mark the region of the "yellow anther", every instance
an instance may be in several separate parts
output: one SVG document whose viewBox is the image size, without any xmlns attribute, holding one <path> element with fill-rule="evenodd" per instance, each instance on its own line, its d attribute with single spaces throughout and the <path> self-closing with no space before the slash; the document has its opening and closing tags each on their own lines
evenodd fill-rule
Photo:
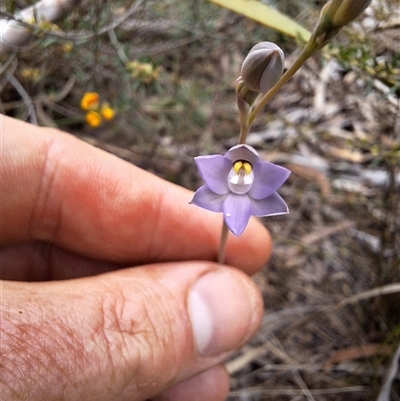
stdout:
<svg viewBox="0 0 400 401">
<path fill-rule="evenodd" d="M 248 162 L 243 162 L 243 166 L 242 167 L 244 170 L 246 174 L 247 175 L 251 173 L 252 169 L 252 165 Z"/>
<path fill-rule="evenodd" d="M 233 166 L 233 169 L 236 174 L 239 174 L 239 172 L 243 166 L 243 162 L 241 161 L 236 161 Z"/>
<path fill-rule="evenodd" d="M 233 169 L 236 174 L 239 174 L 241 170 L 242 172 L 244 171 L 246 175 L 250 174 L 252 170 L 252 166 L 249 162 L 245 161 L 236 161 L 233 166 Z"/>
</svg>

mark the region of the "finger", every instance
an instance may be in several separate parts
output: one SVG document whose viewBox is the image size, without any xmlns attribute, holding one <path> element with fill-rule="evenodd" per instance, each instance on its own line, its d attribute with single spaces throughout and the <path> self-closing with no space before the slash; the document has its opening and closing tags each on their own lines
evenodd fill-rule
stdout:
<svg viewBox="0 0 400 401">
<path fill-rule="evenodd" d="M 229 375 L 223 365 L 218 365 L 180 383 L 165 391 L 158 396 L 154 397 L 151 401 L 206 401 L 223 401 L 227 398 L 229 390 Z"/>
<path fill-rule="evenodd" d="M 1 116 L 3 143 L 3 194 L 1 216 L 3 224 L 0 231 L 3 244 L 39 240 L 54 243 L 59 246 L 91 258 L 104 259 L 111 262 L 131 264 L 190 259 L 215 260 L 218 248 L 222 217 L 218 214 L 209 212 L 188 204 L 192 196 L 191 192 L 161 179 L 90 145 L 54 129 L 45 129 Z M 258 221 L 253 220 L 241 238 L 230 236 L 227 248 L 227 263 L 242 268 L 250 274 L 263 266 L 271 250 L 270 236 Z"/>
<path fill-rule="evenodd" d="M 193 262 L 151 266 L 123 270 L 89 278 L 41 283 L 3 282 L 2 289 L 2 363 L 0 367 L 0 380 L 8 386 L 2 391 L 6 399 L 19 398 L 34 401 L 48 400 L 123 401 L 138 401 L 153 397 L 178 383 L 220 363 L 227 354 L 241 346 L 254 333 L 262 317 L 262 300 L 257 288 L 247 275 L 239 270 L 205 262 Z"/>
<path fill-rule="evenodd" d="M 6 280 L 27 281 L 63 280 L 91 276 L 120 269 L 128 266 L 119 264 L 91 259 L 60 248 L 55 245 L 36 241 L 36 242 L 13 245 L 0 248 L 0 258 L 1 262 L 0 279 Z"/>
</svg>

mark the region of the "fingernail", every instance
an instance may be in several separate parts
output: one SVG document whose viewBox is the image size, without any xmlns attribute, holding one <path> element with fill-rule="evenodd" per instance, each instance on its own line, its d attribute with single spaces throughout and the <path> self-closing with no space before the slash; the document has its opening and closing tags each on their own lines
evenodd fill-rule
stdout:
<svg viewBox="0 0 400 401">
<path fill-rule="evenodd" d="M 203 356 L 213 356 L 236 349 L 249 339 L 258 327 L 262 316 L 262 301 L 260 293 L 253 282 L 245 274 L 233 269 L 223 268 L 204 274 L 195 284 L 189 294 L 188 306 L 192 324 L 194 339 L 197 346 L 198 353 Z"/>
</svg>

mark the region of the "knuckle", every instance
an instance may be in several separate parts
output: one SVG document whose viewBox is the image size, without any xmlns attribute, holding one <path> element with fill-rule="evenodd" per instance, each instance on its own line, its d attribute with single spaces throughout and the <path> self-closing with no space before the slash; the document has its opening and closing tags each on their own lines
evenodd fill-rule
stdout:
<svg viewBox="0 0 400 401">
<path fill-rule="evenodd" d="M 60 202 L 56 202 L 55 191 L 57 183 L 57 172 L 62 159 L 61 154 L 63 147 L 59 138 L 56 136 L 50 139 L 45 145 L 42 166 L 42 170 L 39 183 L 36 190 L 34 206 L 32 210 L 29 229 L 30 234 L 34 238 L 39 238 L 47 240 L 54 238 L 60 225 L 60 214 L 61 206 Z"/>
</svg>

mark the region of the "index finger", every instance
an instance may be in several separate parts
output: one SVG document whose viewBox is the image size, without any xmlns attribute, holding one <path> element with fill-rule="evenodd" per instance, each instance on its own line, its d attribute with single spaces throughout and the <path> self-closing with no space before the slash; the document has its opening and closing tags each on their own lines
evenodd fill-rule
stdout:
<svg viewBox="0 0 400 401">
<path fill-rule="evenodd" d="M 2 115 L 1 120 L 2 146 L 2 165 L 1 244 L 10 244 L 35 240 L 47 241 L 85 256 L 115 262 L 138 264 L 177 260 L 215 260 L 217 253 L 222 222 L 222 215 L 203 210 L 187 203 L 193 198 L 190 191 L 168 182 L 116 157 L 57 130 L 37 127 Z M 271 241 L 268 233 L 258 221 L 252 220 L 242 237 L 229 236 L 226 262 L 251 273 L 263 266 L 271 250 Z"/>
</svg>

